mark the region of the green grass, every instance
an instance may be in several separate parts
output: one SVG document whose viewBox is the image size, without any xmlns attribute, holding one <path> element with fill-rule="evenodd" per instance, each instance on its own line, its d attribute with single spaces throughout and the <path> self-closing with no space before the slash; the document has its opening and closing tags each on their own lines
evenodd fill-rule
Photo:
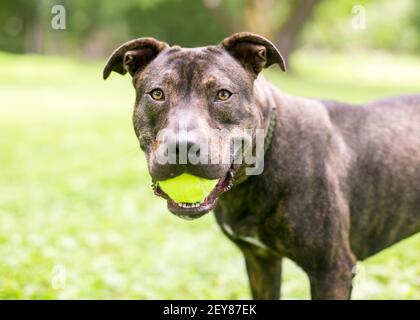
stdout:
<svg viewBox="0 0 420 320">
<path fill-rule="evenodd" d="M 135 97 L 129 78 L 114 74 L 106 83 L 101 78 L 102 65 L 54 57 L 0 55 L 0 299 L 27 298 L 31 299 L 94 298 L 227 299 L 250 298 L 241 254 L 220 232 L 211 213 L 195 222 L 183 221 L 168 213 L 164 202 L 152 194 L 144 158 L 140 151 L 131 126 L 131 108 Z M 420 87 L 420 59 L 411 57 L 395 57 L 377 54 L 349 56 L 298 53 L 294 60 L 296 74 L 287 76 L 271 70 L 265 75 L 287 92 L 305 96 L 338 98 L 352 102 L 361 102 L 373 98 L 418 91 Z M 420 239 L 417 235 L 362 263 L 354 294 L 354 298 L 420 298 L 420 265 L 418 259 Z M 283 298 L 292 299 L 309 297 L 308 281 L 303 272 L 290 261 L 286 261 L 283 284 Z"/>
</svg>

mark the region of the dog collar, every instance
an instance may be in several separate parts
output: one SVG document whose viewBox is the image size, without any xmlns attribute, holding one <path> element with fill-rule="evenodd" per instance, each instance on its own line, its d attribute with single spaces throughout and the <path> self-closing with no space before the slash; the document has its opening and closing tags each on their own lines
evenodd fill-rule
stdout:
<svg viewBox="0 0 420 320">
<path fill-rule="evenodd" d="M 270 114 L 268 123 L 266 128 L 266 132 L 264 140 L 264 155 L 266 154 L 271 144 L 273 136 L 277 121 L 276 108 L 272 107 L 270 111 Z M 246 181 L 250 176 L 245 174 L 246 165 L 241 165 L 236 173 L 234 177 L 234 186 L 238 185 Z"/>
</svg>

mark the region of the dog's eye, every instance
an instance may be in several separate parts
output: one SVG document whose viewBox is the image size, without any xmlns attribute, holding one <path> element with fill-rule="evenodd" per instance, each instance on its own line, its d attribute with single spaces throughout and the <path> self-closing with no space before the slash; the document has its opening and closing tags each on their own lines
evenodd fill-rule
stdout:
<svg viewBox="0 0 420 320">
<path fill-rule="evenodd" d="M 151 97 L 155 100 L 163 100 L 164 98 L 164 94 L 162 90 L 160 89 L 155 89 L 153 90 L 149 93 Z"/>
<path fill-rule="evenodd" d="M 227 90 L 223 89 L 221 90 L 219 90 L 216 97 L 217 97 L 218 100 L 225 101 L 229 99 L 231 97 L 232 93 Z"/>
</svg>

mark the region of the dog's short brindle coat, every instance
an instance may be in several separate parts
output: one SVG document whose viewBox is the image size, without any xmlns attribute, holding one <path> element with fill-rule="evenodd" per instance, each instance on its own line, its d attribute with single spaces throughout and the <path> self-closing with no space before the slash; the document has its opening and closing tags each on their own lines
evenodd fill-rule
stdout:
<svg viewBox="0 0 420 320">
<path fill-rule="evenodd" d="M 142 38 L 125 43 L 112 54 L 104 70 L 104 79 L 113 71 L 123 74 L 130 72 L 136 92 L 136 101 L 133 118 L 135 130 L 147 159 L 150 173 L 154 181 L 168 178 L 186 171 L 207 178 L 222 178 L 230 168 L 225 165 L 157 165 L 154 153 L 159 142 L 156 138 L 157 132 L 164 128 L 174 132 L 178 129 L 176 122 L 182 118 L 187 129 L 195 134 L 195 143 L 212 128 L 265 128 L 271 108 L 275 107 L 277 121 L 270 147 L 265 156 L 265 168 L 260 176 L 252 176 L 219 197 L 214 209 L 217 220 L 223 231 L 240 248 L 244 255 L 253 297 L 257 299 L 278 299 L 280 294 L 281 266 L 282 257 L 289 257 L 309 275 L 312 299 L 345 299 L 350 297 L 354 267 L 357 259 L 362 260 L 399 241 L 420 231 L 420 95 L 391 98 L 357 106 L 334 102 L 294 97 L 281 92 L 258 75 L 262 69 L 276 63 L 285 69 L 283 58 L 270 41 L 250 33 L 238 33 L 226 39 L 217 46 L 194 48 L 171 47 L 165 43 L 151 38 Z M 172 212 L 182 216 L 197 217 L 208 211 L 177 209 Z M 226 89 L 233 94 L 227 102 L 214 99 L 219 89 Z M 151 100 L 150 93 L 155 87 L 163 90 L 165 99 L 158 101 Z"/>
</svg>

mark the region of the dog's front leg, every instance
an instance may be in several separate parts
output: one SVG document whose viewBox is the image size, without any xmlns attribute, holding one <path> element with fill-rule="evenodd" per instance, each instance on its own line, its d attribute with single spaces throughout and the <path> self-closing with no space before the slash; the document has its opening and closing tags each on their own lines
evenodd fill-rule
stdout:
<svg viewBox="0 0 420 320">
<path fill-rule="evenodd" d="M 310 282 L 311 294 L 312 299 L 317 300 L 325 300 L 330 299 L 345 300 L 351 298 L 352 284 L 353 277 L 352 268 L 355 263 L 347 263 L 338 267 L 332 267 L 328 269 L 308 271 L 308 274 Z"/>
<path fill-rule="evenodd" d="M 282 259 L 275 257 L 267 257 L 261 256 L 249 250 L 243 250 L 252 295 L 253 299 L 262 300 L 274 300 L 280 298 L 281 275 L 282 267 Z"/>
</svg>

